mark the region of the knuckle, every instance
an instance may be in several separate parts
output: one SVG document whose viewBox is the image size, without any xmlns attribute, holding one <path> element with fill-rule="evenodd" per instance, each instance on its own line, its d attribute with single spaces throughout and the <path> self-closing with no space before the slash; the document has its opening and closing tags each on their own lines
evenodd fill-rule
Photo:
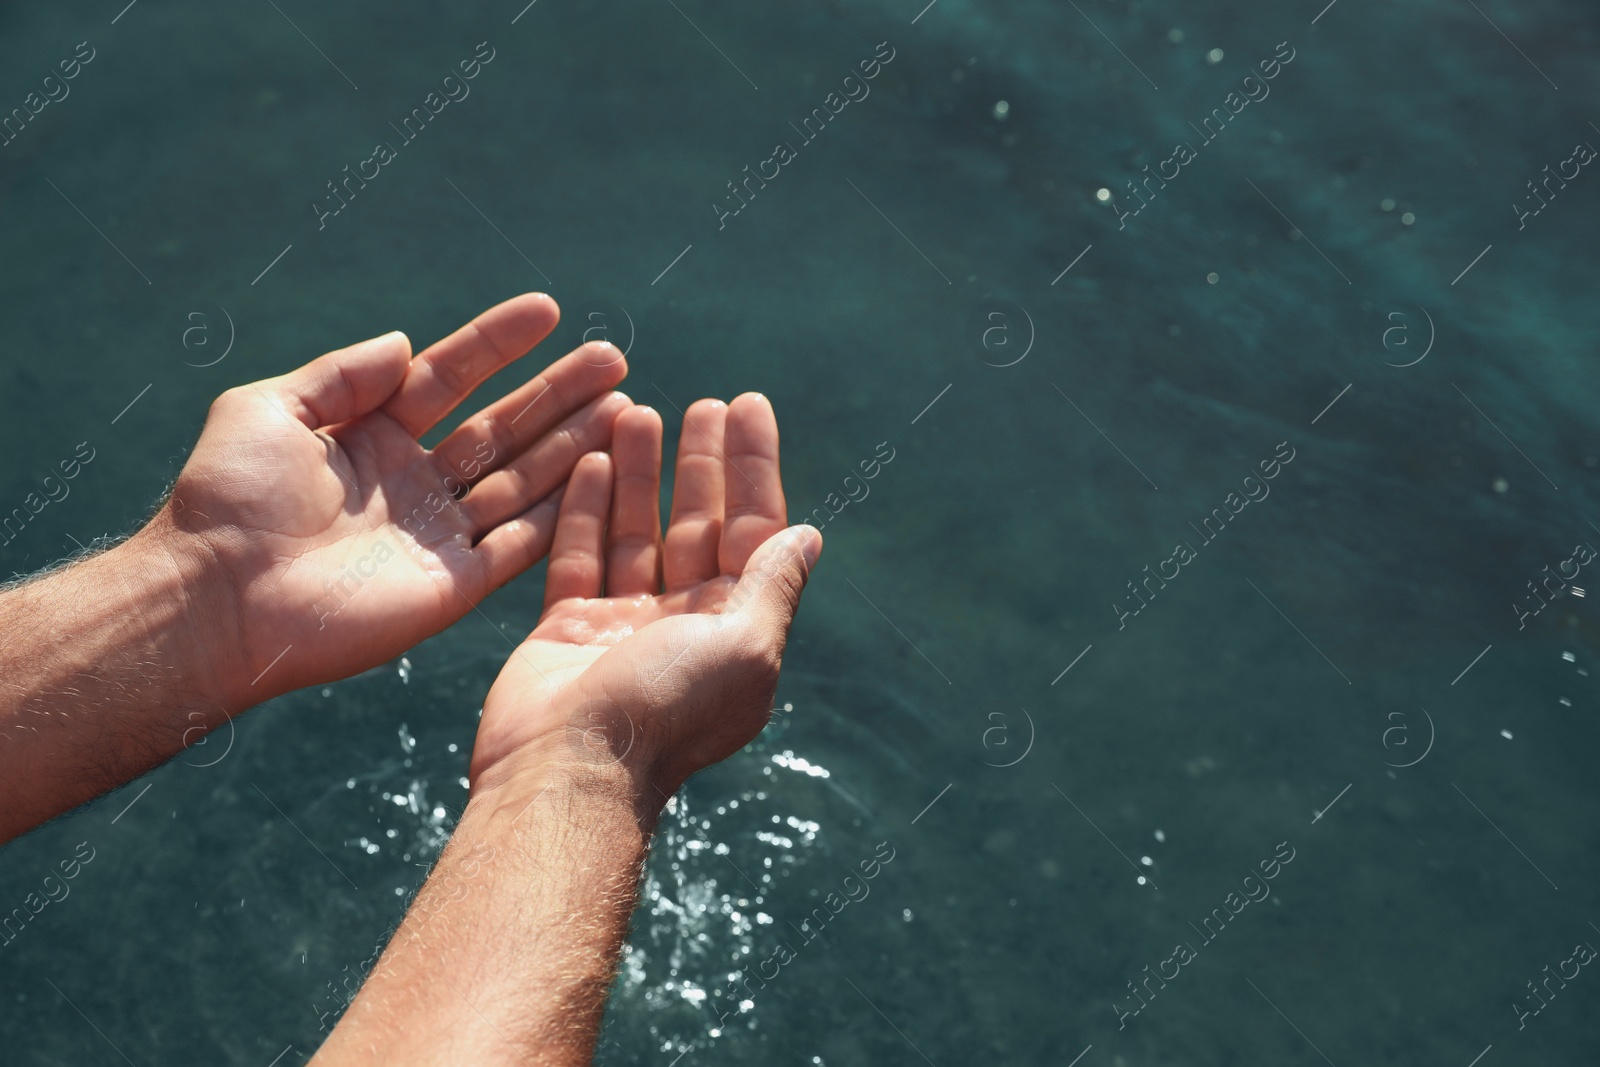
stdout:
<svg viewBox="0 0 1600 1067">
<path fill-rule="evenodd" d="M 490 459 L 483 462 L 489 462 L 502 453 L 510 450 L 510 436 L 497 418 L 490 414 L 485 414 L 478 419 L 477 434 L 479 444 L 487 444 L 490 449 Z"/>
<path fill-rule="evenodd" d="M 450 394 L 463 393 L 469 390 L 473 383 L 470 369 L 456 364 L 448 360 L 432 359 L 428 361 L 428 368 L 434 378 Z"/>
<path fill-rule="evenodd" d="M 208 420 L 217 417 L 223 417 L 238 410 L 243 404 L 248 403 L 248 389 L 244 386 L 235 386 L 225 390 L 217 396 L 210 406 L 208 413 Z"/>
<path fill-rule="evenodd" d="M 786 633 L 783 627 L 753 620 L 748 620 L 739 635 L 736 658 L 742 670 L 754 674 L 776 677 L 780 668 L 786 641 Z"/>
</svg>

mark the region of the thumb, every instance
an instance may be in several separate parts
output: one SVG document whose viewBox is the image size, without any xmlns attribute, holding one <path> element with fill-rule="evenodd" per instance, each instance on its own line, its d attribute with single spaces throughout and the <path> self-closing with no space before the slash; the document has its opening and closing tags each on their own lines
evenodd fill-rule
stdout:
<svg viewBox="0 0 1600 1067">
<path fill-rule="evenodd" d="M 822 534 L 812 526 L 802 524 L 787 528 L 769 538 L 752 554 L 732 594 L 726 611 L 744 614 L 765 628 L 785 633 L 798 609 L 800 598 L 810 573 L 822 550 Z"/>
<path fill-rule="evenodd" d="M 330 352 L 272 381 L 275 391 L 296 418 L 312 429 L 340 423 L 376 409 L 397 389 L 406 376 L 411 360 L 411 343 L 403 332 L 393 332 Z"/>
</svg>

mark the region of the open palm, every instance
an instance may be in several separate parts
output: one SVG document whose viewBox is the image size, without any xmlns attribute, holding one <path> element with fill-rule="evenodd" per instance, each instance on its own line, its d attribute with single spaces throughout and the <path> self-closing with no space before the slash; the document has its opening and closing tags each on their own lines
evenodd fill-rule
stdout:
<svg viewBox="0 0 1600 1067">
<path fill-rule="evenodd" d="M 787 630 L 809 567 L 820 550 L 820 534 L 806 526 L 786 529 L 786 509 L 780 475 L 776 418 L 765 396 L 745 394 L 730 404 L 702 399 L 687 411 L 678 454 L 670 521 L 663 539 L 660 516 L 661 418 L 652 408 L 630 407 L 616 421 L 611 455 L 592 453 L 579 460 L 562 501 L 547 573 L 544 612 L 537 627 L 511 657 L 486 700 L 472 763 L 473 781 L 518 749 L 550 740 L 606 749 L 617 758 L 641 757 L 665 793 L 699 767 L 730 755 L 765 725 Z"/>
<path fill-rule="evenodd" d="M 550 546 L 562 488 L 580 455 L 609 445 L 614 418 L 631 403 L 612 389 L 627 372 L 621 352 L 606 344 L 586 344 L 461 424 L 431 451 L 418 440 L 491 375 L 527 352 L 552 331 L 560 314 L 550 297 L 531 293 L 496 306 L 414 358 L 404 334 L 394 333 L 331 353 L 283 376 L 235 388 L 220 396 L 167 504 L 174 521 L 203 542 L 217 561 L 237 616 L 238 703 L 351 674 L 390 659 L 464 615 L 489 592 L 545 555 Z"/>
</svg>

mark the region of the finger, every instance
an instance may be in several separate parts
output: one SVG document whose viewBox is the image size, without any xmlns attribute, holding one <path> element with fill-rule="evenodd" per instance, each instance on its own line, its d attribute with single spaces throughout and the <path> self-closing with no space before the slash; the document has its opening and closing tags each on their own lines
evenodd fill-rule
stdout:
<svg viewBox="0 0 1600 1067">
<path fill-rule="evenodd" d="M 547 571 L 544 606 L 546 610 L 562 599 L 599 597 L 604 583 L 602 551 L 604 532 L 611 501 L 612 459 L 605 453 L 593 452 L 583 456 L 574 469 L 559 510 Z"/>
<path fill-rule="evenodd" d="M 718 549 L 722 531 L 724 500 L 724 435 L 728 405 L 722 401 L 708 398 L 694 402 L 685 414 L 675 470 L 671 516 L 665 538 L 663 563 L 666 592 L 674 592 L 718 577 Z"/>
<path fill-rule="evenodd" d="M 330 426 L 372 411 L 393 395 L 404 379 L 411 361 L 409 340 L 403 333 L 396 331 L 348 347 L 330 352 L 289 373 L 262 383 L 263 388 L 282 401 L 293 416 L 312 429 Z"/>
<path fill-rule="evenodd" d="M 483 595 L 498 588 L 542 559 L 551 550 L 560 506 L 565 490 L 564 485 L 517 517 L 492 529 L 477 545 L 474 551 L 481 559 L 486 577 Z"/>
<path fill-rule="evenodd" d="M 719 566 L 723 575 L 740 575 L 754 550 L 786 525 L 786 508 L 779 467 L 779 439 L 776 418 L 769 401 L 759 393 L 746 393 L 736 398 L 729 407 L 724 438 L 725 462 L 725 502 L 723 527 L 719 548 Z"/>
<path fill-rule="evenodd" d="M 606 595 L 630 597 L 657 593 L 660 589 L 661 548 L 660 485 L 663 427 L 660 415 L 648 406 L 634 406 L 617 417 L 613 432 L 614 481 L 606 566 Z"/>
<path fill-rule="evenodd" d="M 822 549 L 822 534 L 812 526 L 802 524 L 783 529 L 764 542 L 750 557 L 723 611 L 736 612 L 753 620 L 762 631 L 777 641 L 780 648 L 799 605 L 802 592 Z"/>
<path fill-rule="evenodd" d="M 452 476 L 470 484 L 487 473 L 505 465 L 586 404 L 617 385 L 626 376 L 627 364 L 620 351 L 606 342 L 592 342 L 564 356 L 527 383 L 468 418 L 432 451 L 442 475 Z"/>
<path fill-rule="evenodd" d="M 469 492 L 462 503 L 475 531 L 483 532 L 513 517 L 547 495 L 566 480 L 583 454 L 610 448 L 616 416 L 631 406 L 631 400 L 622 393 L 609 393 L 593 401 L 507 465 L 483 478 Z M 446 486 L 453 486 L 447 477 Z"/>
<path fill-rule="evenodd" d="M 444 339 L 429 347 L 412 361 L 404 381 L 384 409 L 412 435 L 419 437 L 436 424 L 489 376 L 526 353 L 553 330 L 560 316 L 555 300 L 544 294 L 535 293 L 518 296 L 487 310 Z"/>
</svg>

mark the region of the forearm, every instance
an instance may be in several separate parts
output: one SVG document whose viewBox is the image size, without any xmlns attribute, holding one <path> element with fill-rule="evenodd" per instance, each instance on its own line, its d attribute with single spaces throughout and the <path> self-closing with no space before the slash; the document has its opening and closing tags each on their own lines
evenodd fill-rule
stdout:
<svg viewBox="0 0 1600 1067">
<path fill-rule="evenodd" d="M 218 649 L 228 647 L 231 620 L 202 556 L 183 550 L 181 536 L 161 517 L 117 547 L 0 594 L 0 841 L 8 840 L 131 779 L 172 756 L 232 712 Z"/>
<path fill-rule="evenodd" d="M 358 996 L 314 1061 L 320 1067 L 350 1067 L 369 1064 L 589 1064 L 603 1009 L 634 905 L 641 866 L 659 805 L 641 799 L 632 778 L 617 765 L 552 759 L 532 764 L 488 787 L 480 782 L 446 850 Z"/>
</svg>

